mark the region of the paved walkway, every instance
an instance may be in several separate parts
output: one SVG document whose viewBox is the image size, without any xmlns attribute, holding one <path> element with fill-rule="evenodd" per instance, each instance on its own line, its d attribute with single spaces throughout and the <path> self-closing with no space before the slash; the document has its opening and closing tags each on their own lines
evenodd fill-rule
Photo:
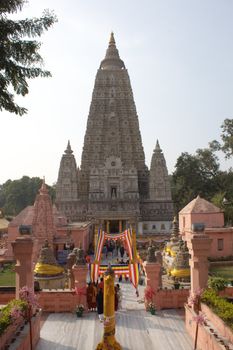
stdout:
<svg viewBox="0 0 233 350">
<path fill-rule="evenodd" d="M 121 286 L 123 293 L 122 310 L 118 311 L 116 315 L 116 339 L 121 345 L 123 350 L 192 350 L 192 343 L 190 338 L 186 332 L 183 318 L 180 312 L 173 310 L 164 310 L 153 316 L 146 312 L 142 303 L 138 302 L 132 285 L 128 283 L 122 283 Z M 76 318 L 76 315 L 68 313 L 58 314 L 50 314 L 44 323 L 41 330 L 41 338 L 36 349 L 37 350 L 95 350 L 97 345 L 101 340 L 103 332 L 103 324 L 99 322 L 96 312 L 91 312 L 80 318 Z"/>
</svg>

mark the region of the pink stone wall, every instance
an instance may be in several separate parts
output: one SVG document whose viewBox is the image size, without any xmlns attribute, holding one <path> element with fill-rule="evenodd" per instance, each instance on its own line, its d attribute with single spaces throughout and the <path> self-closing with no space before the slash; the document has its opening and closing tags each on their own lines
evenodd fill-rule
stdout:
<svg viewBox="0 0 233 350">
<path fill-rule="evenodd" d="M 15 292 L 10 292 L 0 291 L 0 305 L 5 305 L 10 301 L 15 298 Z"/>
<path fill-rule="evenodd" d="M 53 291 L 44 291 L 37 293 L 38 297 L 39 304 L 43 311 L 48 312 L 72 312 L 74 311 L 76 306 L 79 302 L 79 296 L 73 291 L 65 291 L 61 290 L 59 291 L 55 291 L 51 290 Z M 0 293 L 0 304 L 2 305 L 6 304 L 11 300 L 15 298 L 15 294 L 13 293 Z"/>
<path fill-rule="evenodd" d="M 225 324 L 217 315 L 213 313 L 211 309 L 206 305 L 205 304 L 201 304 L 201 308 L 202 312 L 206 315 L 207 319 L 211 320 L 211 322 L 215 328 L 219 331 L 220 334 L 232 343 L 233 343 L 233 334 L 230 328 L 227 326 Z"/>
<path fill-rule="evenodd" d="M 206 228 L 220 228 L 224 227 L 224 215 L 221 211 L 220 213 L 195 213 L 179 214 L 179 228 L 181 233 L 185 231 L 186 230 L 191 230 L 192 224 L 195 223 L 204 223 Z"/>
<path fill-rule="evenodd" d="M 227 256 L 233 255 L 233 229 L 231 228 L 227 228 L 223 229 L 218 229 L 220 230 L 215 229 L 214 231 L 210 229 L 207 229 L 206 232 L 210 238 L 212 238 L 210 254 L 209 256 L 214 258 L 218 257 Z M 223 239 L 223 250 L 219 250 L 218 247 L 218 239 Z"/>
<path fill-rule="evenodd" d="M 14 259 L 12 246 L 11 243 L 19 236 L 19 231 L 18 227 L 14 226 L 12 228 L 9 224 L 8 230 L 8 234 L 7 245 L 6 259 L 12 260 Z"/>
<path fill-rule="evenodd" d="M 210 332 L 209 327 L 199 325 L 198 329 L 197 348 L 197 349 L 206 350 L 222 350 L 223 348 L 221 344 L 217 341 L 213 334 L 213 333 Z M 186 305 L 185 308 L 185 320 L 186 328 L 188 332 L 192 338 L 194 343 L 196 327 L 196 323 L 194 319 L 192 318 L 196 315 L 193 310 Z"/>
<path fill-rule="evenodd" d="M 74 312 L 75 309 L 78 303 L 79 296 L 74 292 L 70 291 L 44 291 L 39 293 L 39 304 L 43 311 L 48 312 Z"/>
<path fill-rule="evenodd" d="M 26 350 L 30 349 L 30 337 L 29 324 L 26 324 L 23 329 L 20 333 L 16 338 L 16 339 L 12 345 L 12 348 L 19 350 Z M 10 325 L 1 336 L 0 339 L 0 350 L 1 350 L 5 349 L 7 345 L 11 343 L 11 339 L 15 336 L 15 333 L 24 322 L 24 320 L 21 321 L 23 322 L 19 323 L 18 324 L 17 328 L 15 325 Z M 38 341 L 40 337 L 40 328 L 41 312 L 39 312 L 31 319 L 32 333 L 32 341 L 33 349 L 35 348 Z"/>
<path fill-rule="evenodd" d="M 156 309 L 161 310 L 161 309 L 172 308 L 176 309 L 179 308 L 183 308 L 185 303 L 187 302 L 187 299 L 189 295 L 189 289 L 180 289 L 178 290 L 160 290 L 154 295 L 153 300 L 156 306 Z"/>
<path fill-rule="evenodd" d="M 88 250 L 90 242 L 92 241 L 92 236 L 90 237 L 89 229 L 90 231 L 90 226 L 87 226 L 83 228 L 75 228 L 75 227 L 70 229 L 71 233 L 71 239 L 73 240 L 75 247 L 79 247 L 80 242 L 82 246 L 82 247 L 85 253 Z M 57 231 L 57 236 L 65 239 L 66 241 L 67 233 L 67 227 L 63 228 L 59 228 Z"/>
</svg>

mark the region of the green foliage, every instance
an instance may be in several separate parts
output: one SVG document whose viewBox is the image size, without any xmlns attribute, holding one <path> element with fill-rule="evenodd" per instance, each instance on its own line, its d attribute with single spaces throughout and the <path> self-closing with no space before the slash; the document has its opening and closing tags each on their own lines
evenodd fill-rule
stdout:
<svg viewBox="0 0 233 350">
<path fill-rule="evenodd" d="M 13 299 L 7 305 L 1 309 L 0 314 L 0 335 L 4 332 L 7 327 L 14 322 L 14 321 L 11 316 L 11 312 L 13 308 L 17 307 L 20 311 L 25 312 L 27 308 L 27 304 L 26 302 L 21 300 Z"/>
<path fill-rule="evenodd" d="M 13 264 L 5 264 L 3 265 L 3 269 L 4 270 L 0 271 L 0 286 L 15 286 L 15 273 L 14 269 L 15 265 Z"/>
<path fill-rule="evenodd" d="M 214 151 L 218 151 L 220 150 L 224 152 L 225 154 L 225 158 L 229 158 L 233 156 L 233 119 L 225 119 L 222 125 L 221 124 L 222 133 L 221 135 L 222 143 L 219 142 L 215 140 L 210 143 L 210 148 Z"/>
<path fill-rule="evenodd" d="M 33 177 L 31 178 L 27 176 L 23 176 L 20 180 L 10 180 L 6 181 L 3 185 L 0 185 L 0 208 L 3 208 L 5 215 L 16 215 L 24 208 L 29 205 L 33 205 L 34 202 L 42 183 L 42 180 L 38 177 Z M 55 191 L 54 187 L 49 187 L 48 185 L 48 190 L 50 195 L 51 195 L 52 200 L 55 196 Z"/>
<path fill-rule="evenodd" d="M 208 290 L 205 290 L 202 296 L 201 301 L 208 305 L 230 328 L 233 329 L 233 304 L 229 302 L 225 299 L 221 297 L 219 297 L 215 291 L 210 289 L 206 289 Z"/>
<path fill-rule="evenodd" d="M 177 212 L 181 209 L 189 202 L 197 196 L 198 194 L 207 199 L 210 200 L 212 196 L 216 193 L 216 189 L 218 190 L 215 179 L 219 172 L 219 164 L 218 159 L 213 153 L 210 149 L 198 149 L 194 155 L 192 155 L 186 152 L 181 154 L 181 155 L 177 160 L 175 167 L 175 171 L 172 177 L 172 188 L 173 200 L 175 201 L 177 208 Z"/>
<path fill-rule="evenodd" d="M 39 18 L 26 19 L 22 20 L 12 20 L 6 16 L 15 12 L 21 11 L 23 6 L 28 1 L 22 0 L 1 0 L 0 5 L 0 90 L 0 110 L 6 110 L 12 113 L 22 115 L 27 112 L 26 108 L 20 106 L 15 104 L 13 90 L 15 94 L 24 96 L 29 93 L 27 80 L 39 77 L 47 77 L 52 76 L 50 72 L 42 69 L 43 60 L 39 52 L 41 43 L 35 40 L 34 37 L 39 37 L 53 25 L 56 21 L 56 17 L 48 11 L 44 11 L 43 15 Z"/>
<path fill-rule="evenodd" d="M 208 287 L 212 289 L 217 292 L 218 292 L 225 289 L 227 285 L 227 283 L 228 283 L 226 279 L 221 277 L 217 277 L 213 276 L 214 277 L 209 277 L 208 282 Z"/>
</svg>

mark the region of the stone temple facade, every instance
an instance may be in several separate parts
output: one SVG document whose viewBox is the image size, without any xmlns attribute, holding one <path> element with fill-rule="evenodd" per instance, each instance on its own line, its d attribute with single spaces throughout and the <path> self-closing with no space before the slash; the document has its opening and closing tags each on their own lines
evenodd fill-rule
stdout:
<svg viewBox="0 0 233 350">
<path fill-rule="evenodd" d="M 169 232 L 173 216 L 173 206 L 170 187 L 165 159 L 158 142 L 152 155 L 150 171 L 145 163 L 145 158 L 139 126 L 138 118 L 129 77 L 125 64 L 121 59 L 117 50 L 114 37 L 112 32 L 105 58 L 103 59 L 97 72 L 87 124 L 80 168 L 78 167 L 69 142 L 61 160 L 56 190 L 56 203 L 58 210 L 62 212 L 72 221 L 83 221 L 92 220 L 95 224 L 110 232 L 118 232 L 124 229 L 130 224 L 136 227 L 138 233 L 148 233 Z"/>
</svg>

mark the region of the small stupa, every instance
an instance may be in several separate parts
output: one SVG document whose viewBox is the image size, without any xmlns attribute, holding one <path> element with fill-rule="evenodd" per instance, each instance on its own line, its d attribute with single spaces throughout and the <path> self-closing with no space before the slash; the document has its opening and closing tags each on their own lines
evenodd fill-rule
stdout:
<svg viewBox="0 0 233 350">
<path fill-rule="evenodd" d="M 175 257 L 177 253 L 178 250 L 180 237 L 179 236 L 179 228 L 178 224 L 177 219 L 178 218 L 174 217 L 172 229 L 172 232 L 170 240 L 167 243 L 165 247 L 165 252 L 169 255 L 173 257 Z"/>
<path fill-rule="evenodd" d="M 181 238 L 179 234 L 179 229 L 178 222 L 176 217 L 174 217 L 173 223 L 173 227 L 171 237 L 165 248 L 165 253 L 169 255 L 169 259 L 170 260 L 166 259 L 167 271 L 167 273 L 177 279 L 181 278 L 185 278 L 185 279 L 190 277 L 189 257 L 189 253 L 185 243 Z"/>
<path fill-rule="evenodd" d="M 64 268 L 59 265 L 56 260 L 53 252 L 51 248 L 49 247 L 48 240 L 45 240 L 45 243 L 41 249 L 39 258 L 35 267 L 34 272 L 34 277 L 35 281 L 38 281 L 41 289 L 53 289 L 64 288 L 65 284 L 65 279 Z"/>
<path fill-rule="evenodd" d="M 189 256 L 189 252 L 185 241 L 181 240 L 179 242 L 178 249 L 174 258 L 170 272 L 171 276 L 175 277 L 177 279 L 189 278 L 190 276 Z"/>
</svg>

